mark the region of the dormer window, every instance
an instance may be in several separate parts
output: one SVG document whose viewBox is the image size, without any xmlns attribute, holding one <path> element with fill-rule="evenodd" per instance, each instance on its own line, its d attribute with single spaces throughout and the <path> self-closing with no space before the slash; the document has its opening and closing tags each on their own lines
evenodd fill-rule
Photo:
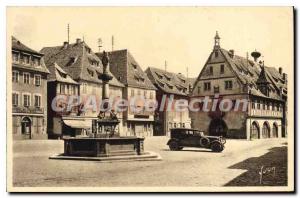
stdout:
<svg viewBox="0 0 300 198">
<path fill-rule="evenodd" d="M 132 64 L 133 68 L 136 70 L 137 69 L 137 65 L 133 63 Z"/>
<path fill-rule="evenodd" d="M 168 83 L 166 83 L 170 89 L 173 89 L 173 85 L 172 85 Z"/>
<path fill-rule="evenodd" d="M 61 77 L 66 78 L 68 76 L 66 75 L 68 74 L 64 73 L 58 69 L 56 69 Z"/>
<path fill-rule="evenodd" d="M 72 65 L 77 61 L 77 57 L 70 57 L 70 61 L 65 65 L 69 66 Z"/>
<path fill-rule="evenodd" d="M 169 82 L 171 79 L 171 77 L 167 74 L 165 73 L 164 75 Z"/>
<path fill-rule="evenodd" d="M 159 81 L 158 82 L 159 86 L 164 87 L 164 83 L 163 83 Z"/>
<path fill-rule="evenodd" d="M 160 74 L 156 72 L 156 75 L 161 79 L 163 79 L 163 76 Z"/>
<path fill-rule="evenodd" d="M 94 76 L 94 72 L 92 70 L 88 69 L 87 70 L 89 74 L 89 75 L 93 77 Z"/>
<path fill-rule="evenodd" d="M 18 53 L 13 53 L 12 58 L 13 58 L 13 62 L 18 62 L 19 61 L 19 57 Z"/>
<path fill-rule="evenodd" d="M 30 57 L 28 55 L 24 55 L 23 58 L 25 64 L 29 64 L 30 60 Z"/>
<path fill-rule="evenodd" d="M 40 66 L 40 58 L 32 58 L 33 65 L 36 66 Z"/>
</svg>

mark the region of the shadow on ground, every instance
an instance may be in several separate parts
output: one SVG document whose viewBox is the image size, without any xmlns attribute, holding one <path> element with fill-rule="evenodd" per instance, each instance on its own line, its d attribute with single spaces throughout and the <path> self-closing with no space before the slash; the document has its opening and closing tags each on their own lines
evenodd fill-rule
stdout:
<svg viewBox="0 0 300 198">
<path fill-rule="evenodd" d="M 281 147 L 276 147 L 269 149 L 269 152 L 259 157 L 249 158 L 232 166 L 228 167 L 231 169 L 243 169 L 248 171 L 235 178 L 226 184 L 224 186 L 287 186 L 287 146 L 283 146 Z M 261 179 L 259 172 L 264 172 Z M 273 172 L 275 168 L 275 173 Z"/>
</svg>

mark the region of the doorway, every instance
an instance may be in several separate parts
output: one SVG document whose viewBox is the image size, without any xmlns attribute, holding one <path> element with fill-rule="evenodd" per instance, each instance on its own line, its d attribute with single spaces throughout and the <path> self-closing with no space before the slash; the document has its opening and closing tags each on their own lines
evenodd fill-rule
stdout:
<svg viewBox="0 0 300 198">
<path fill-rule="evenodd" d="M 215 119 L 211 121 L 209 127 L 209 134 L 213 136 L 221 136 L 226 137 L 227 135 L 227 131 L 228 129 L 226 124 L 223 119 Z"/>
<path fill-rule="evenodd" d="M 32 123 L 30 119 L 28 117 L 24 117 L 21 122 L 21 129 L 22 135 L 24 139 L 31 139 L 31 127 Z"/>
</svg>

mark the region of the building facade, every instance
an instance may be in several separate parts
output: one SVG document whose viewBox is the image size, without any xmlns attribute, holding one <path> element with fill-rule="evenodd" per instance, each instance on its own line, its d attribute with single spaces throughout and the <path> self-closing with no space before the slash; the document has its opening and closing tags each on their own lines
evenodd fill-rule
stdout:
<svg viewBox="0 0 300 198">
<path fill-rule="evenodd" d="M 44 63 L 43 54 L 29 48 L 14 37 L 12 37 L 12 109 L 13 139 L 43 139 L 47 138 L 47 76 L 49 72 Z"/>
<path fill-rule="evenodd" d="M 201 130 L 210 135 L 221 135 L 230 138 L 255 139 L 259 138 L 282 137 L 286 137 L 286 124 L 287 78 L 286 74 L 282 73 L 282 68 L 278 70 L 272 67 L 266 67 L 263 61 L 258 61 L 260 54 L 259 52 L 252 52 L 253 60 L 236 55 L 232 49 L 228 51 L 220 47 L 220 37 L 216 33 L 214 48 L 199 75 L 196 81 L 191 95 L 191 99 L 203 99 L 208 96 L 212 101 L 216 101 L 217 107 L 225 106 L 224 101 L 228 100 L 232 101 L 232 105 L 226 111 L 222 111 L 218 107 L 214 112 L 213 107 L 213 102 L 207 104 L 208 111 L 203 111 L 203 107 L 204 103 L 198 102 L 200 110 L 196 112 L 190 112 L 193 127 Z"/>
<path fill-rule="evenodd" d="M 99 115 L 102 96 L 102 82 L 99 78 L 103 71 L 103 66 L 101 61 L 86 43 L 77 38 L 75 43 L 64 42 L 62 46 L 49 47 L 45 47 L 40 51 L 45 54 L 45 62 L 48 67 L 55 63 L 78 84 L 78 96 L 81 98 L 78 102 L 78 111 L 77 115 L 71 115 L 62 117 L 64 126 L 69 127 L 77 131 L 75 136 L 81 135 L 85 135 L 91 131 L 92 119 L 95 119 Z M 110 87 L 110 98 L 114 101 L 118 100 L 122 97 L 122 93 L 124 85 L 117 80 L 112 74 L 113 78 L 109 83 Z M 122 113 L 118 113 L 117 116 L 121 123 L 123 122 L 123 117 Z M 116 129 L 117 133 L 122 134 L 123 133 L 121 125 Z"/>
<path fill-rule="evenodd" d="M 171 128 L 191 128 L 191 121 L 188 109 L 184 111 L 176 111 L 173 107 L 177 100 L 183 99 L 187 101 L 189 100 L 189 94 L 191 91 L 193 82 L 191 79 L 193 78 L 187 78 L 181 74 L 177 74 L 169 72 L 153 67 L 149 67 L 145 71 L 148 77 L 157 88 L 156 95 L 156 99 L 159 105 L 156 111 L 155 118 L 155 122 L 154 135 L 161 136 L 169 135 Z M 172 103 L 170 109 L 167 109 L 170 103 Z M 163 105 L 163 108 L 160 106 Z"/>
<path fill-rule="evenodd" d="M 79 105 L 72 105 L 69 109 L 64 107 L 67 105 L 65 101 L 76 100 L 77 95 L 79 97 L 79 84 L 70 77 L 57 63 L 54 63 L 47 66 L 50 73 L 48 77 L 47 87 L 48 97 L 48 122 L 47 120 L 48 126 L 48 138 L 53 139 L 60 138 L 64 136 L 75 136 L 82 133 L 81 129 L 77 129 L 71 128 L 64 124 L 63 120 L 68 123 L 68 118 L 72 118 L 70 120 L 75 117 L 79 114 Z M 60 98 L 64 98 L 61 101 Z"/>
<path fill-rule="evenodd" d="M 140 66 L 128 50 L 124 49 L 125 50 L 119 50 L 113 51 L 108 53 L 110 60 L 110 70 L 119 81 L 125 85 L 122 96 L 123 98 L 131 103 L 130 101 L 136 101 L 133 106 L 129 105 L 129 108 L 123 112 L 123 125 L 124 135 L 129 136 L 139 136 L 144 137 L 153 135 L 154 111 L 147 111 L 145 105 L 145 101 L 155 99 L 156 89 L 147 76 L 143 71 Z M 96 54 L 100 57 L 101 57 L 101 54 Z"/>
</svg>

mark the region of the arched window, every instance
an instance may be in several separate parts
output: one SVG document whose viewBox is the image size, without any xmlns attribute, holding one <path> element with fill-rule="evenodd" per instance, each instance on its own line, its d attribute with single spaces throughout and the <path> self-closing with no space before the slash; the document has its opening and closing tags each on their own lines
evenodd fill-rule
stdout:
<svg viewBox="0 0 300 198">
<path fill-rule="evenodd" d="M 268 122 L 266 120 L 263 125 L 262 132 L 262 138 L 270 138 L 270 127 Z"/>
<path fill-rule="evenodd" d="M 257 122 L 255 121 L 253 121 L 251 125 L 251 136 L 250 134 L 252 140 L 253 139 L 259 139 L 260 137 L 259 130 L 259 126 Z"/>
<path fill-rule="evenodd" d="M 277 138 L 278 136 L 278 126 L 276 122 L 273 123 L 272 133 L 272 137 Z"/>
</svg>

